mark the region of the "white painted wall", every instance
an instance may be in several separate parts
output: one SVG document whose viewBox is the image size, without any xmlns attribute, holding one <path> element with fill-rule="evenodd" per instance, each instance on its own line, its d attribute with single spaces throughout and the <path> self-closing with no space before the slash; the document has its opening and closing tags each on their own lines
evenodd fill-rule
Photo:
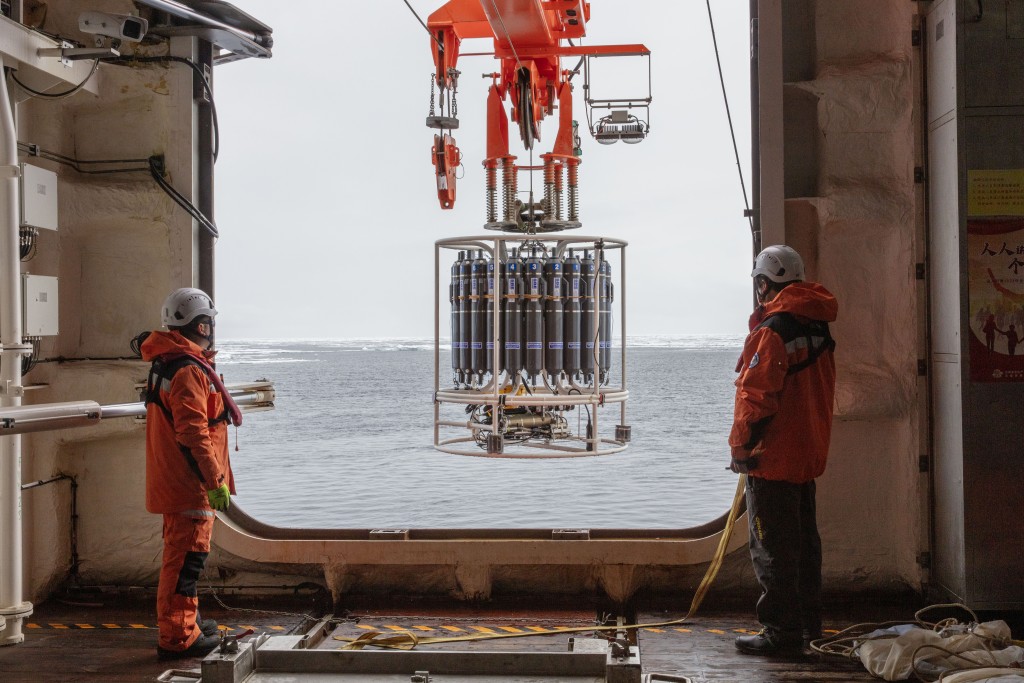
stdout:
<svg viewBox="0 0 1024 683">
<path fill-rule="evenodd" d="M 59 173 L 59 231 L 42 233 L 36 258 L 22 266 L 25 271 L 60 277 L 60 336 L 42 340 L 43 358 L 67 358 L 67 362 L 41 363 L 26 377 L 26 384 L 47 385 L 27 393 L 25 404 L 87 399 L 104 404 L 132 402 L 140 397 L 134 385 L 145 379 L 147 366 L 137 361 L 104 360 L 130 356 L 128 342 L 135 334 L 159 325 L 157 311 L 168 290 L 192 284 L 192 220 L 153 183 L 148 172 L 121 175 L 85 175 L 53 162 L 37 159 L 32 162 Z M 85 582 L 138 584 L 155 582 L 161 551 L 160 517 L 144 512 L 144 427 L 128 419 L 85 430 L 26 435 L 23 481 L 41 480 L 61 472 L 78 478 L 78 546 Z M 62 100 L 25 99 L 19 106 L 19 140 L 62 155 L 84 159 L 126 159 L 166 153 L 172 183 L 188 196 L 192 192 L 192 155 L 191 70 L 184 65 L 124 67 L 103 64 L 98 70 L 99 97 L 84 92 Z M 70 486 L 64 481 L 24 492 L 26 597 L 38 601 L 67 576 L 70 559 Z M 68 2 L 49 7 L 46 29 L 74 36 L 78 13 L 86 8 L 133 14 L 134 4 L 121 0 L 102 3 Z M 164 54 L 167 47 L 155 46 L 152 54 Z"/>
<path fill-rule="evenodd" d="M 834 326 L 838 377 L 833 440 L 828 468 L 818 487 L 819 518 L 823 539 L 826 583 L 834 589 L 919 587 L 923 576 L 916 564 L 917 553 L 927 548 L 926 512 L 922 507 L 925 476 L 918 472 L 923 396 L 919 392 L 917 370 L 920 330 L 915 264 L 920 247 L 919 202 L 914 182 L 915 152 L 915 82 L 920 76 L 911 37 L 915 11 L 912 4 L 893 0 L 854 0 L 839 3 L 820 0 L 813 4 L 817 62 L 812 80 L 787 85 L 787 91 L 800 90 L 817 98 L 817 197 L 787 199 L 786 240 L 808 255 L 809 277 L 819 280 L 835 293 L 840 303 L 839 319 Z M 788 150 L 784 163 L 806 163 L 807 155 Z"/>
</svg>

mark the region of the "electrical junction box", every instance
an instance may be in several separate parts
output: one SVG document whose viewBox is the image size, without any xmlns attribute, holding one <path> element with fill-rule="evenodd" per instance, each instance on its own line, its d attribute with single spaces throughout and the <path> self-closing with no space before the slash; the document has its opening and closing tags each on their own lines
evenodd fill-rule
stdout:
<svg viewBox="0 0 1024 683">
<path fill-rule="evenodd" d="M 20 164 L 21 172 L 20 192 L 21 226 L 41 229 L 58 230 L 58 216 L 57 173 L 25 163 Z"/>
<path fill-rule="evenodd" d="M 28 337 L 54 336 L 58 334 L 58 277 L 23 274 L 23 334 Z"/>
</svg>

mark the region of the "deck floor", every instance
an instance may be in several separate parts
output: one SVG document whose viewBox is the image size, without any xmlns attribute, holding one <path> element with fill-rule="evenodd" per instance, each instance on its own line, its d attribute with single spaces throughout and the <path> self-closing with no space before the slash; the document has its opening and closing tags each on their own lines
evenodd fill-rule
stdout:
<svg viewBox="0 0 1024 683">
<path fill-rule="evenodd" d="M 199 659 L 160 662 L 155 654 L 156 634 L 152 601 L 121 598 L 85 605 L 52 600 L 37 606 L 27 623 L 25 643 L 0 649 L 0 682 L 15 683 L 155 681 L 167 669 L 199 669 Z M 637 633 L 644 673 L 659 673 L 725 683 L 773 683 L 785 681 L 869 681 L 874 679 L 856 662 L 815 657 L 767 658 L 740 654 L 734 649 L 733 638 L 758 628 L 751 611 L 707 611 L 684 625 L 661 628 L 642 628 Z M 332 635 L 355 637 L 371 630 L 397 632 L 406 630 L 428 636 L 451 636 L 470 633 L 515 633 L 594 625 L 594 612 L 574 610 L 491 610 L 454 606 L 447 608 L 358 613 L 341 622 Z M 285 633 L 303 627 L 302 611 L 308 613 L 309 600 L 294 605 L 274 603 L 274 609 L 289 613 L 228 610 L 203 597 L 203 618 L 215 618 L 233 634 L 250 627 L 262 632 Z M 858 605 L 827 612 L 824 628 L 838 630 L 856 623 L 896 619 L 912 621 L 915 605 Z M 566 651 L 568 634 L 557 633 L 530 637 L 422 646 L 430 649 Z M 643 612 L 638 615 L 639 623 L 655 623 L 680 618 L 679 613 Z M 342 643 L 330 638 L 321 647 L 340 647 Z"/>
</svg>

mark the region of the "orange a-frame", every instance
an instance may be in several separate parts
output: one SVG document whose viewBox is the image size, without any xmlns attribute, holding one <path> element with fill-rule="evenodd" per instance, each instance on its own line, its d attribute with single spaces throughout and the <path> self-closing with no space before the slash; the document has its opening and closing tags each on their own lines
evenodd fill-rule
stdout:
<svg viewBox="0 0 1024 683">
<path fill-rule="evenodd" d="M 500 69 L 493 74 L 487 103 L 487 155 L 483 162 L 487 174 L 488 202 L 488 227 L 503 229 L 514 228 L 516 180 L 515 157 L 509 154 L 508 121 L 503 102 L 511 98 L 511 118 L 518 125 L 524 146 L 529 150 L 540 137 L 540 122 L 559 108 L 559 128 L 550 152 L 543 154 L 546 196 L 555 189 L 561 191 L 563 168 L 568 172 L 569 200 L 567 222 L 551 213 L 546 222 L 554 229 L 578 226 L 575 201 L 579 157 L 574 147 L 571 71 L 561 69 L 561 57 L 593 55 L 647 55 L 650 51 L 642 44 L 586 46 L 572 45 L 569 41 L 585 37 L 591 4 L 582 0 L 450 0 L 429 16 L 427 25 L 432 37 L 431 46 L 437 86 L 443 91 L 455 91 L 459 72 L 457 67 L 462 39 L 491 37 Z M 442 161 L 453 156 L 454 139 L 447 135 L 435 136 L 434 159 L 442 208 L 451 208 L 454 202 L 453 175 Z M 506 210 L 499 221 L 493 195 L 497 190 L 497 171 L 503 169 L 503 195 L 506 200 Z"/>
</svg>

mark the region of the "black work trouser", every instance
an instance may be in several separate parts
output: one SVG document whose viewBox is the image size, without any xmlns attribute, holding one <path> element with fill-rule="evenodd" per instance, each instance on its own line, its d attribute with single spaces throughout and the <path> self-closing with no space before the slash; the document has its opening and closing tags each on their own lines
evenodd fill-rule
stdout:
<svg viewBox="0 0 1024 683">
<path fill-rule="evenodd" d="M 762 588 L 762 594 L 757 604 L 757 618 L 764 627 L 785 637 L 798 638 L 803 630 L 816 638 L 821 630 L 821 543 L 816 523 L 815 482 L 796 484 L 747 476 L 746 499 L 750 530 L 749 548 L 756 576 Z"/>
</svg>

